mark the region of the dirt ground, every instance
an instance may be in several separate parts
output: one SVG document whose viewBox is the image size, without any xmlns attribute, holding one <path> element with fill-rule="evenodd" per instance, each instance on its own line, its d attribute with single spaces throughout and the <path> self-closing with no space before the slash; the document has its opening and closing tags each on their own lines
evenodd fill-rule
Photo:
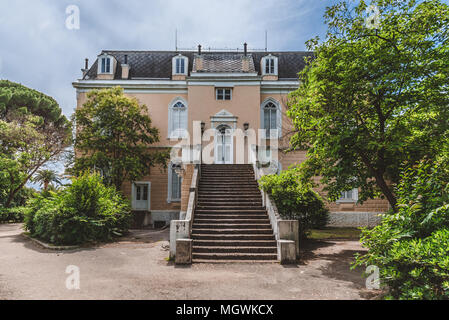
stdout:
<svg viewBox="0 0 449 320">
<path fill-rule="evenodd" d="M 365 281 L 362 275 L 362 270 L 349 270 L 354 253 L 363 251 L 358 241 L 309 241 L 302 246 L 302 259 L 297 265 L 283 266 L 276 263 L 265 264 L 249 263 L 219 264 L 197 264 L 180 268 L 167 261 L 169 230 L 135 230 L 127 237 L 118 242 L 66 251 L 56 251 L 44 249 L 21 235 L 23 231 L 20 224 L 0 224 L 0 299 L 370 299 L 376 296 L 376 292 L 365 289 Z M 67 289 L 66 284 L 67 277 L 66 268 L 71 265 L 78 266 L 80 273 L 80 289 Z"/>
</svg>

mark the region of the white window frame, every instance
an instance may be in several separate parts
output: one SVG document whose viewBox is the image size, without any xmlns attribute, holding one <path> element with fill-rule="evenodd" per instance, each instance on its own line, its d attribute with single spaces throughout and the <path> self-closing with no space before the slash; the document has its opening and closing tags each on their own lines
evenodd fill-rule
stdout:
<svg viewBox="0 0 449 320">
<path fill-rule="evenodd" d="M 228 87 L 218 87 L 220 88 L 215 88 L 215 96 L 216 100 L 221 101 L 231 101 L 232 99 L 232 88 Z M 218 98 L 219 91 L 222 91 L 223 98 L 221 99 Z M 226 95 L 226 90 L 229 90 L 229 99 L 225 99 Z"/>
<path fill-rule="evenodd" d="M 176 97 L 169 105 L 168 116 L 168 139 L 176 139 L 183 138 L 187 137 L 188 129 L 188 106 L 187 101 L 180 97 Z M 179 128 L 177 132 L 174 132 L 173 124 L 173 120 L 175 109 L 175 107 L 177 103 L 181 103 L 184 105 L 185 111 L 183 114 L 185 117 L 185 119 L 179 121 L 182 123 L 183 127 Z"/>
<path fill-rule="evenodd" d="M 336 201 L 338 203 L 356 203 L 358 200 L 358 190 L 359 189 L 355 188 L 354 189 L 346 191 L 344 191 L 341 198 Z M 347 197 L 348 192 L 349 192 L 352 191 L 352 196 L 351 198 Z"/>
<path fill-rule="evenodd" d="M 167 203 L 178 202 L 182 201 L 181 200 L 181 196 L 178 198 L 173 198 L 172 182 L 173 174 L 174 168 L 173 170 L 174 163 L 169 163 L 168 172 L 168 180 L 167 199 Z M 180 192 L 182 192 L 182 182 L 182 177 L 180 177 L 180 186 L 179 184 Z"/>
<path fill-rule="evenodd" d="M 188 71 L 188 57 L 183 56 L 180 54 L 172 58 L 172 74 L 175 75 L 187 75 Z M 184 63 L 184 72 L 182 72 L 178 73 L 177 71 L 176 64 L 178 59 L 183 59 Z"/>
<path fill-rule="evenodd" d="M 105 54 L 103 54 L 99 56 L 97 60 L 98 60 L 98 69 L 97 73 L 100 74 L 113 74 L 114 68 L 114 60 L 112 56 Z M 102 63 L 103 59 L 109 59 L 110 64 L 110 68 L 109 72 L 102 72 Z"/>
<path fill-rule="evenodd" d="M 136 211 L 150 211 L 151 209 L 151 182 L 149 181 L 134 181 L 130 184 L 132 184 L 131 197 L 132 201 L 131 202 L 132 206 L 132 210 Z M 136 184 L 143 185 L 148 185 L 148 207 L 146 210 L 144 209 L 136 209 Z"/>
<path fill-rule="evenodd" d="M 262 132 L 263 136 L 261 137 L 265 139 L 274 138 L 279 138 L 281 137 L 282 127 L 282 119 L 281 106 L 279 102 L 272 98 L 268 98 L 261 104 L 260 111 L 260 128 L 263 129 Z M 274 129 L 277 129 L 277 134 L 272 127 L 271 129 L 270 127 L 270 133 L 269 137 L 266 133 L 265 122 L 264 114 L 265 112 L 265 107 L 270 103 L 272 103 L 276 108 L 276 121 L 277 127 Z"/>
<path fill-rule="evenodd" d="M 270 54 L 262 58 L 261 63 L 261 67 L 262 75 L 272 75 L 277 76 L 278 74 L 278 57 L 277 57 Z M 266 64 L 268 59 L 272 59 L 274 64 L 274 71 L 273 73 L 269 72 L 267 74 L 266 69 Z"/>
</svg>

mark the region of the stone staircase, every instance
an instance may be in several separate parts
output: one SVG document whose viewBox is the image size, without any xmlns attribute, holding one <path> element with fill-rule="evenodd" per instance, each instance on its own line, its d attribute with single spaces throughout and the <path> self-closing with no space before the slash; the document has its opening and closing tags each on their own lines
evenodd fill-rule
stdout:
<svg viewBox="0 0 449 320">
<path fill-rule="evenodd" d="M 251 165 L 202 165 L 198 191 L 198 200 L 194 215 L 192 230 L 193 247 L 192 252 L 192 262 L 225 262 L 248 261 L 271 262 L 277 261 L 277 243 L 266 210 L 262 204 L 262 197 Z"/>
</svg>

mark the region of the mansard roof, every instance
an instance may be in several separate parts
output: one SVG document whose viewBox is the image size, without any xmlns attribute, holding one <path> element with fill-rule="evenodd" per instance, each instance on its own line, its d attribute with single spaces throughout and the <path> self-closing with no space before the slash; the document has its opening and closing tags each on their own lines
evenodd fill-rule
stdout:
<svg viewBox="0 0 449 320">
<path fill-rule="evenodd" d="M 129 79 L 171 79 L 172 73 L 172 58 L 180 54 L 189 58 L 188 69 L 189 76 L 194 67 L 194 57 L 198 54 L 193 51 L 127 51 L 105 50 L 101 54 L 105 53 L 114 57 L 118 62 L 115 74 L 113 79 L 121 79 L 121 65 L 125 60 L 126 54 L 129 67 L 130 65 Z M 305 67 L 305 58 L 313 56 L 312 52 L 303 51 L 277 52 L 252 52 L 247 53 L 250 59 L 248 72 L 261 75 L 260 62 L 263 57 L 269 54 L 278 57 L 278 79 L 297 79 L 297 74 Z M 241 60 L 244 54 L 240 52 L 202 52 L 201 55 L 204 59 L 202 72 L 232 72 L 244 72 L 241 68 Z M 97 79 L 98 60 L 96 60 L 87 73 L 84 79 Z"/>
</svg>

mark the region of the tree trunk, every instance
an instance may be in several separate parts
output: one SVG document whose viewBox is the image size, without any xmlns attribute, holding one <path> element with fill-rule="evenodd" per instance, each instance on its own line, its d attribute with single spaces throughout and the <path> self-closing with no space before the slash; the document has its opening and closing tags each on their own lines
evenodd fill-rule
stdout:
<svg viewBox="0 0 449 320">
<path fill-rule="evenodd" d="M 49 183 L 48 181 L 44 181 L 44 191 L 47 191 Z"/>
<path fill-rule="evenodd" d="M 392 191 L 387 184 L 382 174 L 378 174 L 376 173 L 375 177 L 377 185 L 381 190 L 389 202 L 394 212 L 397 212 L 397 200 Z"/>
</svg>

